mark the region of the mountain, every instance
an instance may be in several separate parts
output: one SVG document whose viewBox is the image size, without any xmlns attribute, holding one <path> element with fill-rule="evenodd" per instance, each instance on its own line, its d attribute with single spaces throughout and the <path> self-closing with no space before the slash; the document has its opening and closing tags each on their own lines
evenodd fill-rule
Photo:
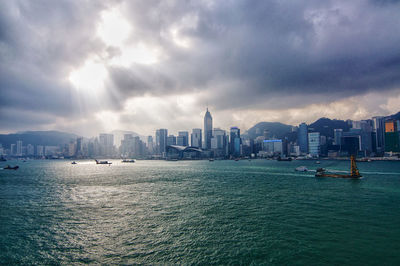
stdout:
<svg viewBox="0 0 400 266">
<path fill-rule="evenodd" d="M 25 132 L 21 132 L 10 134 L 0 134 L 0 143 L 6 148 L 10 148 L 10 144 L 15 144 L 18 140 L 22 141 L 24 146 L 28 144 L 37 145 L 55 146 L 62 145 L 69 143 L 71 140 L 75 140 L 78 136 L 74 134 L 64 132 L 54 131 L 27 131 Z"/>
<path fill-rule="evenodd" d="M 255 138 L 259 136 L 263 136 L 265 130 L 269 131 L 268 132 L 268 137 L 284 138 L 286 135 L 292 131 L 292 127 L 293 126 L 284 124 L 277 122 L 260 122 L 255 125 L 247 131 L 248 134 L 250 138 Z"/>
<path fill-rule="evenodd" d="M 400 120 L 400 112 L 397 113 L 389 116 L 387 118 L 398 120 Z"/>
<path fill-rule="evenodd" d="M 350 127 L 346 121 L 326 118 L 321 118 L 319 119 L 308 126 L 309 130 L 309 132 L 319 132 L 324 136 L 330 137 L 334 138 L 334 129 L 343 129 L 344 132 L 349 131 Z"/>
</svg>

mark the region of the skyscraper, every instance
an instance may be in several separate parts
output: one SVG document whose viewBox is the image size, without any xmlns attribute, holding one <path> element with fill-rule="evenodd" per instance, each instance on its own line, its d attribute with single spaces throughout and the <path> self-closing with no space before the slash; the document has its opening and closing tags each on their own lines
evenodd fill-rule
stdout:
<svg viewBox="0 0 400 266">
<path fill-rule="evenodd" d="M 114 136 L 113 134 L 109 134 L 103 133 L 99 135 L 100 152 L 102 156 L 112 156 L 114 152 Z"/>
<path fill-rule="evenodd" d="M 168 131 L 167 129 L 160 129 L 156 130 L 156 141 L 157 153 L 162 155 L 162 154 L 166 152 L 167 141 Z"/>
<path fill-rule="evenodd" d="M 193 147 L 202 148 L 202 130 L 199 128 L 194 128 L 193 130 L 192 128 L 191 139 L 191 146 Z"/>
<path fill-rule="evenodd" d="M 188 146 L 189 138 L 189 132 L 187 131 L 179 131 L 178 134 L 177 141 L 177 145 L 184 146 Z"/>
<path fill-rule="evenodd" d="M 385 117 L 379 116 L 375 116 L 377 117 L 373 117 L 374 124 L 373 129 L 375 133 L 375 135 L 376 141 L 375 139 L 376 145 L 376 149 L 378 153 L 382 153 L 384 151 L 385 143 L 384 144 L 385 136 Z"/>
<path fill-rule="evenodd" d="M 308 129 L 307 124 L 303 123 L 302 122 L 299 126 L 298 133 L 298 145 L 300 148 L 300 152 L 303 153 L 308 153 Z"/>
<path fill-rule="evenodd" d="M 211 149 L 212 128 L 212 118 L 210 113 L 207 107 L 206 113 L 204 117 L 204 148 L 207 149 Z"/>
<path fill-rule="evenodd" d="M 241 142 L 240 133 L 240 129 L 237 127 L 231 127 L 230 132 L 230 146 L 229 144 L 230 150 L 230 154 L 234 156 L 240 156 L 240 148 Z"/>
<path fill-rule="evenodd" d="M 334 129 L 334 145 L 338 145 L 338 146 L 342 145 L 341 138 L 342 140 L 343 133 L 343 129 Z"/>
<path fill-rule="evenodd" d="M 312 133 L 308 133 L 308 148 L 310 155 L 315 156 L 319 156 L 320 154 L 320 133 L 318 132 L 314 132 Z"/>
<path fill-rule="evenodd" d="M 19 140 L 17 142 L 16 150 L 17 148 L 16 153 L 16 155 L 21 156 L 22 156 L 22 142 L 23 141 Z"/>
<path fill-rule="evenodd" d="M 400 144 L 399 133 L 396 120 L 388 120 L 386 121 L 385 122 L 385 152 L 400 152 Z"/>
</svg>

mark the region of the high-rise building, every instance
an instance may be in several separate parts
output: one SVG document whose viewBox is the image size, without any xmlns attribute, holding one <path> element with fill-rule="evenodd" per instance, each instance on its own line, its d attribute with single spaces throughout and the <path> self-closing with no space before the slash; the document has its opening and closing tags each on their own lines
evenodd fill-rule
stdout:
<svg viewBox="0 0 400 266">
<path fill-rule="evenodd" d="M 385 146 L 384 142 L 385 136 L 385 117 L 379 116 L 375 116 L 377 117 L 373 117 L 374 124 L 373 129 L 375 133 L 375 137 L 376 149 L 378 153 L 380 153 L 384 152 L 384 148 Z"/>
<path fill-rule="evenodd" d="M 41 145 L 37 145 L 36 148 L 36 155 L 39 156 L 44 156 L 44 146 Z"/>
<path fill-rule="evenodd" d="M 176 145 L 176 137 L 173 135 L 169 135 L 167 138 L 167 146 L 172 145 Z"/>
<path fill-rule="evenodd" d="M 312 133 L 308 133 L 308 150 L 310 155 L 315 156 L 319 156 L 320 154 L 320 133 L 318 132 L 314 132 Z"/>
<path fill-rule="evenodd" d="M 75 154 L 76 156 L 80 156 L 83 155 L 83 139 L 82 137 L 78 137 L 76 140 L 76 149 Z"/>
<path fill-rule="evenodd" d="M 202 130 L 199 128 L 194 128 L 193 130 L 192 128 L 191 139 L 191 146 L 193 147 L 202 148 Z"/>
<path fill-rule="evenodd" d="M 219 128 L 214 128 L 213 131 L 213 135 L 211 141 L 211 148 L 214 149 L 225 149 L 226 143 L 225 144 L 226 137 L 225 139 L 226 134 L 225 130 L 223 130 Z"/>
<path fill-rule="evenodd" d="M 206 113 L 204 117 L 204 148 L 207 149 L 211 149 L 212 128 L 212 117 L 207 107 Z"/>
<path fill-rule="evenodd" d="M 154 152 L 154 145 L 153 136 L 148 136 L 147 139 L 147 147 L 150 154 L 153 154 Z"/>
<path fill-rule="evenodd" d="M 16 148 L 16 154 L 17 156 L 21 156 L 23 155 L 22 152 L 22 142 L 23 141 L 19 140 L 15 143 L 17 143 Z"/>
<path fill-rule="evenodd" d="M 35 154 L 34 151 L 34 146 L 32 144 L 28 144 L 26 148 L 27 152 L 25 153 L 29 156 L 33 156 Z"/>
<path fill-rule="evenodd" d="M 187 131 L 179 131 L 178 134 L 177 141 L 177 145 L 184 146 L 188 146 L 189 144 L 188 145 L 189 139 L 189 132 Z"/>
<path fill-rule="evenodd" d="M 240 150 L 241 142 L 240 133 L 240 129 L 237 127 L 231 127 L 230 130 L 230 149 L 229 153 L 234 156 L 237 157 L 241 155 Z"/>
<path fill-rule="evenodd" d="M 167 139 L 168 134 L 168 130 L 166 129 L 160 129 L 156 130 L 156 148 L 157 154 L 162 155 L 166 153 Z"/>
<path fill-rule="evenodd" d="M 399 137 L 398 124 L 396 120 L 389 120 L 385 121 L 385 152 L 400 152 L 400 141 Z"/>
<path fill-rule="evenodd" d="M 114 136 L 113 134 L 109 134 L 103 133 L 99 135 L 100 154 L 102 156 L 113 156 L 114 154 Z"/>
<path fill-rule="evenodd" d="M 298 145 L 300 148 L 300 152 L 305 154 L 308 153 L 308 128 L 307 124 L 303 123 L 301 123 L 297 132 L 298 144 Z"/>
<path fill-rule="evenodd" d="M 16 144 L 11 144 L 10 147 L 10 154 L 13 155 L 17 155 L 17 149 Z"/>
<path fill-rule="evenodd" d="M 334 129 L 334 145 L 338 145 L 338 146 L 342 145 L 342 141 L 341 141 L 343 134 L 343 129 Z"/>
</svg>

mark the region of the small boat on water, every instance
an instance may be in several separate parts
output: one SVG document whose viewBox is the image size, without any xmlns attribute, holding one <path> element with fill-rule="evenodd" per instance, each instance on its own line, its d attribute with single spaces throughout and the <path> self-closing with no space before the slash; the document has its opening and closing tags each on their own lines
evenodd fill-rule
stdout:
<svg viewBox="0 0 400 266">
<path fill-rule="evenodd" d="M 350 170 L 350 174 L 343 174 L 331 173 L 327 173 L 325 169 L 323 168 L 317 168 L 315 176 L 318 177 L 326 177 L 341 178 L 345 178 L 358 179 L 362 177 L 357 167 L 355 158 L 356 157 L 352 156 L 350 158 L 351 165 Z"/>
<path fill-rule="evenodd" d="M 215 160 L 211 158 L 210 157 L 209 161 L 212 162 Z"/>
<path fill-rule="evenodd" d="M 19 166 L 18 165 L 13 167 L 12 167 L 9 165 L 8 165 L 2 169 L 9 170 L 15 170 L 19 169 Z"/>
<path fill-rule="evenodd" d="M 292 161 L 292 158 L 290 157 L 284 157 L 278 156 L 277 161 Z"/>
<path fill-rule="evenodd" d="M 120 162 L 127 163 L 134 163 L 137 161 L 134 159 L 124 159 Z"/>
<path fill-rule="evenodd" d="M 307 172 L 308 171 L 307 167 L 303 166 L 298 166 L 300 167 L 295 168 L 295 171 L 302 172 Z"/>
<path fill-rule="evenodd" d="M 70 163 L 72 164 L 76 164 L 78 163 L 74 161 L 72 162 Z"/>
<path fill-rule="evenodd" d="M 314 163 L 319 164 L 320 164 L 320 161 L 317 161 Z"/>
<path fill-rule="evenodd" d="M 104 164 L 111 165 L 112 163 L 113 162 L 103 161 L 98 161 L 96 158 L 95 162 L 96 160 L 96 164 Z"/>
<path fill-rule="evenodd" d="M 7 161 L 2 155 L 0 158 L 0 161 Z"/>
</svg>

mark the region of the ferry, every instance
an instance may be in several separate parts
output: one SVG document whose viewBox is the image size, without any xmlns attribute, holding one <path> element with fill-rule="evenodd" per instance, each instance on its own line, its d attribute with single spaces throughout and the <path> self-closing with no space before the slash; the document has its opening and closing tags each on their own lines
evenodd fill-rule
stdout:
<svg viewBox="0 0 400 266">
<path fill-rule="evenodd" d="M 342 174 L 330 173 L 326 173 L 326 170 L 323 168 L 318 168 L 315 175 L 317 177 L 326 177 L 341 178 L 345 178 L 358 179 L 362 177 L 362 175 L 360 174 L 356 164 L 355 156 L 354 158 L 353 154 L 350 158 L 351 164 L 350 174 Z"/>
<path fill-rule="evenodd" d="M 113 163 L 106 161 L 98 161 L 97 159 L 95 160 L 96 164 L 106 164 L 110 165 Z"/>
<path fill-rule="evenodd" d="M 306 166 L 300 166 L 296 168 L 295 167 L 295 171 L 302 172 L 307 172 L 308 170 Z"/>
<path fill-rule="evenodd" d="M 127 163 L 134 163 L 137 161 L 134 159 L 124 159 L 120 162 Z"/>
</svg>

